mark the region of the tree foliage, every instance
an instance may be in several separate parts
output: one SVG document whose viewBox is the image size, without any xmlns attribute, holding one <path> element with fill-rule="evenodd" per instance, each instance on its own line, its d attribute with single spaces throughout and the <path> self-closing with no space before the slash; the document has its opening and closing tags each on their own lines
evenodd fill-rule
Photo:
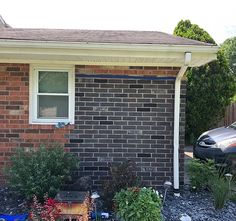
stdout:
<svg viewBox="0 0 236 221">
<path fill-rule="evenodd" d="M 177 25 L 175 29 L 174 30 L 174 35 L 191 39 L 196 40 L 203 42 L 209 43 L 216 44 L 213 38 L 203 29 L 198 26 L 199 25 L 193 24 L 189 21 L 191 20 L 184 20 L 186 21 L 181 20 Z"/>
<path fill-rule="evenodd" d="M 231 69 L 234 73 L 235 75 L 236 73 L 236 37 L 232 37 L 234 38 L 230 38 L 226 40 L 225 41 L 221 46 L 222 51 L 224 54 L 229 63 Z"/>
<path fill-rule="evenodd" d="M 234 75 L 230 69 L 224 54 L 220 49 L 217 55 L 217 60 L 203 66 L 196 68 L 192 68 L 187 71 L 187 82 L 186 127 L 186 137 L 188 141 L 192 141 L 198 137 L 203 132 L 213 127 L 223 116 L 225 108 L 230 102 L 236 91 L 236 81 Z M 188 20 L 185 21 L 181 20 L 178 24 L 174 31 L 174 35 L 202 41 L 207 43 L 211 43 L 215 44 L 215 42 L 211 36 L 204 30 L 197 25 L 192 23 Z"/>
</svg>

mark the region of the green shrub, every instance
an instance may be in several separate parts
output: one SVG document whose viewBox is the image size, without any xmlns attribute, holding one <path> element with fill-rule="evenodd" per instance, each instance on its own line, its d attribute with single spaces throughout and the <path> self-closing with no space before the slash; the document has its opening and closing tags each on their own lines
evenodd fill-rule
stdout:
<svg viewBox="0 0 236 221">
<path fill-rule="evenodd" d="M 27 199 L 31 200 L 34 194 L 38 199 L 43 200 L 44 195 L 47 193 L 49 197 L 54 197 L 58 190 L 63 185 L 66 180 L 70 179 L 71 169 L 78 167 L 78 162 L 76 158 L 72 155 L 64 152 L 64 150 L 61 146 L 57 145 L 53 145 L 48 147 L 42 146 L 36 151 L 32 149 L 26 152 L 21 148 L 17 149 L 16 153 L 11 159 L 11 165 L 6 170 L 6 174 L 8 178 L 10 186 L 19 190 Z"/>
<path fill-rule="evenodd" d="M 228 172 L 234 175 L 235 178 L 234 178 L 236 181 L 236 153 L 232 153 L 228 155 L 228 159 L 227 159 L 229 163 L 229 170 Z M 236 95 L 235 96 L 236 98 Z"/>
<path fill-rule="evenodd" d="M 162 205 L 161 200 L 159 196 L 153 189 L 149 188 L 129 188 L 126 190 L 122 190 L 115 195 L 114 199 L 116 211 L 117 216 L 123 220 L 126 221 L 159 221 L 162 219 L 161 214 L 161 209 Z"/>
<path fill-rule="evenodd" d="M 210 183 L 210 188 L 212 192 L 214 200 L 214 205 L 215 209 L 220 209 L 224 207 L 226 201 L 227 201 L 229 194 L 229 186 L 228 181 L 226 181 L 223 177 L 215 176 L 216 177 L 212 177 L 212 178 L 209 183 Z"/>
<path fill-rule="evenodd" d="M 235 203 L 236 203 L 236 193 L 235 193 L 230 196 L 230 200 Z"/>
<path fill-rule="evenodd" d="M 209 184 L 209 180 L 218 173 L 217 169 L 215 168 L 214 161 L 210 160 L 203 162 L 197 159 L 194 159 L 190 161 L 188 165 L 188 172 L 192 189 L 198 190 L 207 188 Z"/>
<path fill-rule="evenodd" d="M 136 170 L 134 162 L 128 160 L 121 163 L 122 164 L 116 166 L 112 166 L 110 169 L 110 173 L 111 179 L 104 182 L 104 187 L 103 194 L 104 206 L 109 210 L 113 209 L 112 208 L 112 204 L 115 193 L 120 191 L 121 189 L 125 189 L 129 187 L 135 186 L 139 186 L 139 180 L 137 176 L 136 175 L 135 170 Z"/>
</svg>

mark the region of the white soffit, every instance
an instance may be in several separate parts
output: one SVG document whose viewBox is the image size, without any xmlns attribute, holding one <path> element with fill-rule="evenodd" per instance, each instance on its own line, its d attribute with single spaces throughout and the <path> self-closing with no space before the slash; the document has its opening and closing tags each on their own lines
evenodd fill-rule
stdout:
<svg viewBox="0 0 236 221">
<path fill-rule="evenodd" d="M 211 61 L 216 59 L 218 48 L 220 47 L 216 46 L 173 45 L 138 44 L 134 44 L 88 43 L 44 42 L 7 40 L 0 40 L 0 63 L 40 63 L 61 64 L 98 65 L 136 66 L 170 66 L 179 67 L 184 64 L 184 60 L 185 52 L 192 52 L 192 59 L 189 65 L 191 67 L 201 66 Z"/>
</svg>

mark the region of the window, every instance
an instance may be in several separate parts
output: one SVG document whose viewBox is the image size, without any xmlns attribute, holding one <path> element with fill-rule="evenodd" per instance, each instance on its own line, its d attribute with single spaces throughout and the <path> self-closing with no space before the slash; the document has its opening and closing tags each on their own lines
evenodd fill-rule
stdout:
<svg viewBox="0 0 236 221">
<path fill-rule="evenodd" d="M 30 123 L 55 124 L 59 122 L 74 123 L 74 87 L 75 83 L 74 78 L 74 68 L 62 67 L 55 67 L 31 66 L 30 83 Z"/>
</svg>

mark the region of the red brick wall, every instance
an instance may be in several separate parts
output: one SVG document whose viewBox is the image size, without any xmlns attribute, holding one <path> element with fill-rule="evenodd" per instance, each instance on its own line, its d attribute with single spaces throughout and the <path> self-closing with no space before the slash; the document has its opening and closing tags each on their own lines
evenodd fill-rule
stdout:
<svg viewBox="0 0 236 221">
<path fill-rule="evenodd" d="M 36 148 L 41 144 L 45 142 L 55 141 L 63 144 L 68 141 L 65 136 L 72 127 L 70 126 L 65 128 L 57 129 L 51 125 L 29 125 L 29 64 L 0 64 L 0 168 L 2 168 L 6 165 L 9 160 L 9 156 L 13 154 L 16 147 L 28 148 L 31 147 Z M 0 170 L 0 184 L 4 181 L 2 170 Z"/>
</svg>

